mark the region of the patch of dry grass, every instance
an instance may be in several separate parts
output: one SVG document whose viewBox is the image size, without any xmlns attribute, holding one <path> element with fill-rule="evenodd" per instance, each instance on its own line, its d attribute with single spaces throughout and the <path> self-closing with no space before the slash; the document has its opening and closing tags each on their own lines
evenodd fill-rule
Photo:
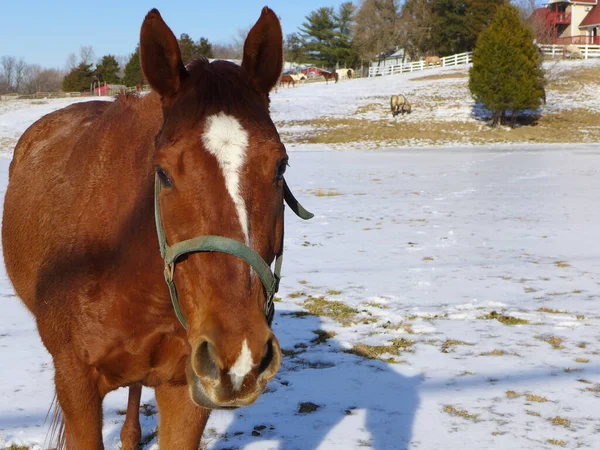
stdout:
<svg viewBox="0 0 600 450">
<path fill-rule="evenodd" d="M 568 110 L 543 114 L 535 125 L 523 126 L 509 130 L 503 127 L 492 128 L 483 122 L 474 120 L 464 121 L 457 120 L 433 121 L 429 120 L 417 121 L 409 119 L 387 120 L 388 106 L 379 105 L 385 118 L 376 120 L 354 117 L 322 117 L 307 121 L 294 121 L 294 125 L 307 126 L 313 130 L 300 134 L 291 133 L 285 136 L 286 141 L 301 143 L 330 144 L 344 144 L 366 142 L 375 146 L 408 144 L 417 141 L 429 145 L 439 145 L 467 141 L 475 144 L 496 143 L 512 143 L 533 142 L 537 143 L 600 142 L 600 118 L 595 111 L 582 108 L 575 108 Z M 415 104 L 412 109 L 429 108 L 429 106 Z M 281 131 L 285 134 L 285 128 Z"/>
<path fill-rule="evenodd" d="M 566 262 L 561 260 L 557 260 L 556 262 L 555 260 L 553 264 L 557 267 L 562 268 L 566 268 L 570 267 L 570 264 Z"/>
<path fill-rule="evenodd" d="M 537 309 L 538 312 L 553 314 L 568 314 L 568 312 L 555 309 L 553 309 L 545 307 L 542 307 Z"/>
<path fill-rule="evenodd" d="M 307 189 L 302 191 L 313 195 L 314 195 L 318 197 L 331 197 L 340 196 L 345 195 L 332 188 L 327 188 L 329 189 Z"/>
<path fill-rule="evenodd" d="M 480 356 L 504 356 L 508 354 L 506 351 L 498 349 L 495 349 L 495 350 L 487 352 L 484 352 L 480 353 Z"/>
<path fill-rule="evenodd" d="M 359 311 L 347 305 L 340 301 L 329 300 L 323 296 L 317 297 L 309 296 L 307 300 L 304 303 L 304 307 L 313 315 L 329 317 L 339 322 L 344 326 L 348 326 L 358 321 L 356 317 Z"/>
<path fill-rule="evenodd" d="M 462 341 L 454 339 L 447 339 L 442 343 L 441 347 L 441 351 L 444 353 L 449 353 L 453 347 L 458 346 L 469 346 L 474 345 L 463 341 Z"/>
<path fill-rule="evenodd" d="M 443 411 L 452 416 L 457 417 L 461 417 L 468 420 L 477 421 L 478 415 L 469 413 L 468 411 L 459 409 L 451 405 L 445 405 L 443 409 Z"/>
<path fill-rule="evenodd" d="M 552 445 L 560 446 L 565 447 L 567 444 L 567 442 L 563 440 L 555 439 L 548 439 L 547 442 Z"/>
<path fill-rule="evenodd" d="M 521 395 L 514 391 L 506 391 L 506 395 L 508 399 L 512 399 L 520 397 L 520 396 Z"/>
<path fill-rule="evenodd" d="M 526 400 L 529 402 L 534 402 L 543 403 L 548 402 L 548 399 L 542 396 L 541 396 L 534 394 L 526 394 Z"/>
<path fill-rule="evenodd" d="M 589 359 L 581 357 L 577 357 L 576 359 L 575 357 L 575 362 L 580 363 L 589 363 L 590 361 Z"/>
<path fill-rule="evenodd" d="M 388 354 L 395 356 L 399 356 L 401 352 L 410 350 L 410 348 L 414 345 L 415 341 L 403 338 L 397 338 L 392 340 L 390 345 L 376 345 L 376 346 L 364 344 L 357 344 L 351 349 L 345 351 L 345 352 L 369 359 L 379 359 L 386 362 L 395 363 L 400 362 L 393 358 L 382 358 L 383 355 Z"/>
<path fill-rule="evenodd" d="M 311 343 L 316 345 L 321 344 L 326 342 L 330 339 L 336 336 L 336 333 L 331 331 L 327 331 L 320 329 L 318 330 L 314 330 L 313 333 L 317 335 L 316 336 L 315 338 L 311 340 Z"/>
<path fill-rule="evenodd" d="M 514 325 L 527 324 L 530 322 L 527 320 L 518 318 L 498 313 L 496 311 L 492 311 L 492 312 L 486 315 L 478 317 L 479 320 L 496 320 L 506 325 Z"/>
<path fill-rule="evenodd" d="M 558 416 L 553 417 L 548 419 L 550 422 L 556 426 L 561 426 L 567 428 L 571 427 L 570 426 L 570 420 L 559 416 Z"/>
<path fill-rule="evenodd" d="M 543 341 L 549 344 L 554 348 L 552 349 L 563 349 L 562 344 L 564 341 L 563 339 L 557 336 L 535 336 L 535 338 Z"/>
</svg>

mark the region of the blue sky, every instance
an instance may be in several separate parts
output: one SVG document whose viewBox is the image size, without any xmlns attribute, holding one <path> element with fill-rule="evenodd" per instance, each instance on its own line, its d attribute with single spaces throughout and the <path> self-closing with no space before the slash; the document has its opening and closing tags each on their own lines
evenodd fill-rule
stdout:
<svg viewBox="0 0 600 450">
<path fill-rule="evenodd" d="M 146 12 L 154 7 L 158 8 L 167 23 L 177 36 L 186 31 L 195 41 L 202 36 L 206 37 L 212 42 L 227 42 L 234 36 L 237 30 L 255 23 L 263 6 L 270 6 L 281 18 L 284 35 L 295 32 L 310 12 L 322 6 L 332 6 L 336 8 L 343 0 L 136 0 L 106 0 L 102 1 L 46 0 L 0 0 L 2 4 L 2 18 L 0 26 L 0 56 L 10 56 L 23 57 L 28 62 L 50 67 L 64 68 L 68 53 L 77 53 L 81 45 L 92 45 L 97 58 L 106 54 L 127 55 L 134 51 L 139 38 L 139 30 Z"/>
</svg>

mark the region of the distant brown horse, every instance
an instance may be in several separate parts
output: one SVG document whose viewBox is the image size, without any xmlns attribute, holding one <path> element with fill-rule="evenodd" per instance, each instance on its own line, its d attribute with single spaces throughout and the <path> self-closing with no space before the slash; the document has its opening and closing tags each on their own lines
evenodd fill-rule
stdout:
<svg viewBox="0 0 600 450">
<path fill-rule="evenodd" d="M 287 87 L 291 87 L 289 86 L 295 87 L 296 81 L 291 75 L 285 74 L 287 75 L 282 75 L 280 79 L 280 85 L 286 85 L 287 83 Z"/>
<path fill-rule="evenodd" d="M 324 78 L 327 84 L 329 80 L 335 80 L 335 82 L 336 84 L 339 80 L 339 74 L 336 72 L 330 72 L 323 70 L 322 69 L 321 74 Z"/>
<path fill-rule="evenodd" d="M 290 202 L 283 176 L 289 158 L 269 114 L 269 92 L 278 81 L 282 68 L 282 32 L 276 14 L 266 7 L 246 39 L 241 67 L 230 62 L 199 60 L 184 68 L 177 40 L 155 8 L 147 14 L 141 29 L 140 50 L 142 70 L 153 91 L 145 97 L 122 96 L 114 102 L 80 102 L 41 118 L 26 131 L 17 144 L 10 169 L 2 227 L 2 241 L 7 271 L 16 291 L 36 320 L 39 333 L 54 362 L 56 395 L 64 420 L 64 435 L 57 447 L 72 450 L 102 450 L 102 400 L 108 392 L 123 386 L 131 386 L 127 420 L 122 433 L 123 449 L 135 450 L 140 436 L 138 412 L 141 385 L 154 387 L 159 413 L 159 445 L 162 450 L 196 450 L 211 409 L 231 409 L 253 403 L 278 371 L 282 351 L 269 325 L 273 293 L 277 289 L 278 267 L 273 277 L 268 266 L 282 254 L 284 197 Z"/>
</svg>

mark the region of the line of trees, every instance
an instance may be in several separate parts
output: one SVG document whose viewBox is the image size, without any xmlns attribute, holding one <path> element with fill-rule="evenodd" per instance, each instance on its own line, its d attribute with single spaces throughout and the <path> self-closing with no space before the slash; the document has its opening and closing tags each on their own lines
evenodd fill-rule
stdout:
<svg viewBox="0 0 600 450">
<path fill-rule="evenodd" d="M 0 94 L 14 93 L 27 94 L 43 91 L 56 91 L 60 89 L 64 73 L 57 69 L 47 69 L 35 64 L 28 64 L 23 58 L 19 58 L 12 56 L 2 56 L 0 59 Z"/>
<path fill-rule="evenodd" d="M 376 59 L 382 59 L 400 49 L 404 49 L 404 56 L 415 60 L 427 55 L 443 56 L 473 50 L 479 34 L 490 24 L 498 7 L 511 3 L 518 6 L 522 19 L 530 16 L 540 0 L 359 0 L 343 2 L 338 8 L 322 7 L 308 14 L 298 31 L 287 35 L 284 44 L 286 60 L 302 64 L 315 64 L 332 69 L 338 67 L 356 67 Z M 94 84 L 121 84 L 133 86 L 145 83 L 139 61 L 139 47 L 127 57 L 108 54 L 96 61 L 92 46 L 82 46 L 78 55 L 72 53 L 67 57 L 66 72 L 28 64 L 22 59 L 6 56 L 0 58 L 0 93 L 14 92 L 25 93 L 40 91 L 87 91 Z M 185 64 L 200 56 L 211 58 L 240 59 L 248 29 L 241 28 L 228 44 L 211 43 L 204 36 L 195 41 L 186 32 L 180 35 L 179 42 Z"/>
<path fill-rule="evenodd" d="M 344 3 L 336 10 L 330 7 L 323 7 L 311 12 L 297 32 L 287 35 L 285 41 L 286 60 L 301 63 L 314 63 L 332 68 L 336 66 L 355 67 L 365 62 L 388 56 L 401 48 L 405 50 L 405 56 L 415 60 L 427 55 L 445 56 L 473 50 L 478 36 L 491 22 L 498 7 L 512 3 L 508 0 L 359 0 L 356 4 L 350 1 Z M 525 17 L 530 15 L 539 0 L 513 0 Z"/>
</svg>

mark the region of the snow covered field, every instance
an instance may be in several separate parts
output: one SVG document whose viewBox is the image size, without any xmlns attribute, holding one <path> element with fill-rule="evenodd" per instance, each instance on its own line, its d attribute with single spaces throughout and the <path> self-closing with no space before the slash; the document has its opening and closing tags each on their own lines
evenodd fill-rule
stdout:
<svg viewBox="0 0 600 450">
<path fill-rule="evenodd" d="M 600 429 L 600 242 L 599 238 L 600 154 L 599 145 L 530 145 L 364 150 L 359 143 L 339 151 L 325 145 L 291 144 L 287 179 L 303 204 L 317 216 L 307 223 L 288 213 L 281 297 L 273 327 L 285 352 L 282 369 L 255 405 L 233 412 L 214 412 L 204 435 L 208 449 L 289 450 L 370 448 L 384 450 L 597 448 Z M 48 425 L 43 422 L 53 395 L 51 359 L 40 343 L 33 321 L 14 294 L 2 267 L 0 274 L 0 294 L 3 298 L 0 330 L 0 448 L 16 444 L 41 449 Z M 279 122 L 353 113 L 366 93 L 397 90 L 402 76 L 280 90 L 273 98 L 273 117 Z M 42 104 L 0 102 L 0 188 L 2 196 L 6 189 L 9 158 L 15 140 L 34 119 L 70 101 L 51 100 Z M 118 449 L 127 391 L 119 390 L 106 399 L 104 436 L 107 450 Z M 153 433 L 157 425 L 152 390 L 143 390 L 145 449 L 158 449 Z"/>
</svg>

